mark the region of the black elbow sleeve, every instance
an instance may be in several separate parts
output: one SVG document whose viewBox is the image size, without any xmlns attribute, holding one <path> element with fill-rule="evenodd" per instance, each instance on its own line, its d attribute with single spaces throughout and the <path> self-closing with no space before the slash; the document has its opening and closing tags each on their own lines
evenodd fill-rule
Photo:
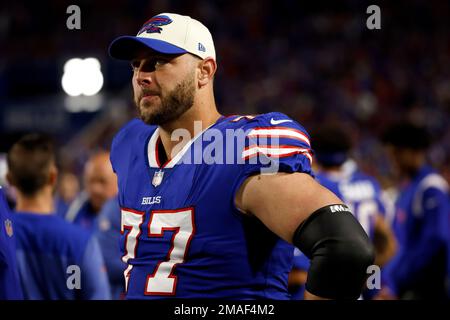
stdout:
<svg viewBox="0 0 450 320">
<path fill-rule="evenodd" d="M 347 206 L 338 204 L 324 207 L 316 211 L 299 226 L 294 235 L 293 242 L 311 261 L 306 285 L 306 289 L 311 293 L 321 297 L 333 299 L 357 299 L 363 289 L 367 276 L 367 267 L 374 263 L 374 249 L 365 231 L 350 211 Z"/>
</svg>

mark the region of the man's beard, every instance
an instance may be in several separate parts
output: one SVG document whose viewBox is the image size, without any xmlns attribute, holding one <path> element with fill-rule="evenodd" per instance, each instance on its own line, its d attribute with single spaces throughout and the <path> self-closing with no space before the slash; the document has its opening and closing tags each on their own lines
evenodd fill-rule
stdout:
<svg viewBox="0 0 450 320">
<path fill-rule="evenodd" d="M 189 76 L 188 76 L 171 91 L 163 96 L 159 94 L 160 100 L 160 105 L 152 105 L 151 103 L 144 101 L 141 108 L 141 99 L 146 92 L 143 90 L 140 97 L 134 99 L 141 119 L 147 124 L 152 125 L 163 125 L 177 119 L 193 106 L 195 89 L 194 72 Z"/>
</svg>

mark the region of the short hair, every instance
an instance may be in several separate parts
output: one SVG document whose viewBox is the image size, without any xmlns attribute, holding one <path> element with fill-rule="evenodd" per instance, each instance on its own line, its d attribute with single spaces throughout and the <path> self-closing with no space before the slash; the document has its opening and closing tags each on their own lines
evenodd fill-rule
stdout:
<svg viewBox="0 0 450 320">
<path fill-rule="evenodd" d="M 316 130 L 312 132 L 312 146 L 317 160 L 320 165 L 327 167 L 340 166 L 347 160 L 348 154 L 352 147 L 351 139 L 349 135 L 342 127 L 335 124 L 328 124 L 320 127 Z"/>
<path fill-rule="evenodd" d="M 12 146 L 7 156 L 7 163 L 11 181 L 20 192 L 27 196 L 31 196 L 44 187 L 47 182 L 49 171 L 51 164 L 55 163 L 54 145 L 52 140 L 48 135 L 34 133 L 25 135 Z"/>
<path fill-rule="evenodd" d="M 384 144 L 391 145 L 398 148 L 402 148 L 421 151 L 428 149 L 431 144 L 431 138 L 429 132 L 423 127 L 410 122 L 402 121 L 401 122 L 397 122 L 387 127 L 382 134 L 381 139 Z"/>
</svg>

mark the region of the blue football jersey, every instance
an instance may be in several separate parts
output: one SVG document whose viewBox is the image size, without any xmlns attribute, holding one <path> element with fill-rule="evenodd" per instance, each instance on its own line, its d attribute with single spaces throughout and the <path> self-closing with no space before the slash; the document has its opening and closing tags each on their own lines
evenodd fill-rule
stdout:
<svg viewBox="0 0 450 320">
<path fill-rule="evenodd" d="M 22 299 L 23 297 L 19 279 L 17 264 L 16 259 L 15 237 L 14 233 L 15 229 L 10 212 L 10 210 L 3 193 L 1 186 L 0 187 L 0 300 L 7 300 L 11 299 L 13 300 Z"/>
<path fill-rule="evenodd" d="M 87 231 L 78 226 L 70 224 L 55 214 L 47 215 L 23 212 L 17 212 L 14 216 L 15 228 L 17 243 L 17 258 L 20 277 L 25 299 L 34 300 L 62 300 L 85 299 L 110 299 L 110 290 L 102 256 L 97 239 Z M 70 276 L 79 277 L 77 279 Z"/>
<path fill-rule="evenodd" d="M 65 220 L 74 224 L 78 225 L 87 230 L 94 232 L 96 232 L 98 228 L 98 214 L 94 210 L 92 206 L 89 201 L 88 194 L 85 192 L 81 192 L 73 201 L 70 205 L 66 211 L 64 215 Z"/>
<path fill-rule="evenodd" d="M 310 259 L 309 259 L 297 248 L 294 249 L 293 269 L 297 269 L 298 270 L 307 272 L 309 270 L 310 264 Z M 291 300 L 303 300 L 304 298 L 305 288 L 305 284 L 297 286 L 293 286 L 290 290 L 291 296 Z"/>
<path fill-rule="evenodd" d="M 410 293 L 415 298 L 442 298 L 446 296 L 445 280 L 448 276 L 448 269 L 450 237 L 450 225 L 449 221 L 450 211 L 449 188 L 445 179 L 428 166 L 423 166 L 411 182 L 399 189 L 399 196 L 396 202 L 396 213 L 394 223 L 394 231 L 398 240 L 399 248 L 398 253 L 386 266 L 386 276 L 390 289 L 400 295 Z"/>
<path fill-rule="evenodd" d="M 332 174 L 318 171 L 316 177 L 319 183 L 331 191 L 349 206 L 349 207 L 370 238 L 374 238 L 373 237 L 376 214 L 384 214 L 385 210 L 382 200 L 382 194 L 380 185 L 375 178 L 359 171 L 352 160 L 344 164 L 343 168 L 340 172 Z"/>
<path fill-rule="evenodd" d="M 221 117 L 216 123 L 197 135 L 164 165 L 159 163 L 160 140 L 158 127 L 147 125 L 136 119 L 128 123 L 115 137 L 111 149 L 111 161 L 118 178 L 119 194 L 119 203 L 121 207 L 121 241 L 122 259 L 128 265 L 124 273 L 126 281 L 127 299 L 153 299 L 162 297 L 252 299 L 262 298 L 288 299 L 287 278 L 292 266 L 293 246 L 272 233 L 257 219 L 240 213 L 234 204 L 235 194 L 247 177 L 274 169 L 284 172 L 303 172 L 312 175 L 309 137 L 304 128 L 283 114 L 277 112 L 254 116 L 241 116 Z"/>
</svg>

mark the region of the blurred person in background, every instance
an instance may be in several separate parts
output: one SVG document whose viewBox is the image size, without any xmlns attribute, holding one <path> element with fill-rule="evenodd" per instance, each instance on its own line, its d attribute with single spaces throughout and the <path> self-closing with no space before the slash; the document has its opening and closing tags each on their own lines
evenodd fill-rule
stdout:
<svg viewBox="0 0 450 320">
<path fill-rule="evenodd" d="M 110 157 L 110 152 L 102 150 L 93 154 L 89 159 L 85 165 L 83 178 L 84 184 L 84 189 L 72 203 L 67 211 L 65 218 L 68 221 L 79 225 L 91 231 L 95 231 L 98 226 L 97 217 L 104 203 L 115 196 L 118 193 L 116 176 L 113 172 L 109 157 Z"/>
<path fill-rule="evenodd" d="M 376 178 L 361 171 L 355 161 L 349 157 L 352 149 L 352 143 L 351 138 L 345 130 L 338 125 L 329 125 L 320 127 L 314 135 L 313 146 L 315 152 L 317 168 L 317 173 L 316 178 L 321 184 L 332 191 L 347 204 L 353 208 L 353 212 L 364 229 L 374 243 L 376 253 L 375 258 L 375 264 L 381 267 L 385 265 L 394 255 L 396 251 L 397 245 L 395 237 L 391 229 L 384 219 L 385 207 L 381 195 L 381 188 Z"/>
<path fill-rule="evenodd" d="M 384 143 L 398 183 L 399 195 L 396 204 L 396 211 L 394 223 L 394 230 L 399 241 L 399 252 L 386 267 L 386 271 L 389 281 L 388 286 L 381 291 L 380 298 L 388 298 L 397 297 L 401 299 L 445 299 L 447 295 L 445 284 L 448 276 L 449 232 L 449 220 L 450 210 L 448 185 L 444 178 L 427 163 L 427 151 L 431 142 L 430 136 L 425 128 L 406 122 L 399 122 L 387 128 L 383 134 L 382 139 Z"/>
<path fill-rule="evenodd" d="M 110 291 L 103 261 L 98 242 L 90 233 L 77 226 L 68 223 L 54 213 L 54 206 L 53 195 L 56 184 L 58 172 L 56 167 L 53 143 L 48 137 L 38 134 L 31 134 L 25 136 L 13 145 L 8 154 L 8 166 L 7 181 L 16 189 L 17 197 L 14 219 L 17 244 L 17 257 L 20 279 L 25 299 L 37 300 L 105 299 L 110 299 Z M 69 288 L 69 266 L 79 266 L 79 289 Z"/>
<path fill-rule="evenodd" d="M 16 254 L 14 230 L 10 209 L 7 203 L 1 185 L 0 187 L 0 300 L 16 300 L 23 299 L 23 296 L 20 284 L 16 259 Z"/>
<path fill-rule="evenodd" d="M 122 260 L 122 255 L 120 251 L 119 243 L 121 234 L 121 211 L 117 196 L 112 199 L 108 200 L 103 206 L 98 216 L 98 228 L 95 234 L 99 242 L 108 274 L 109 281 L 111 289 L 111 296 L 113 300 L 124 299 L 125 284 L 124 277 L 124 272 L 127 266 Z"/>
<path fill-rule="evenodd" d="M 78 194 L 80 190 L 80 186 L 79 181 L 76 175 L 70 172 L 62 172 L 60 175 L 59 180 L 57 184 L 57 190 L 55 200 L 56 213 L 61 216 L 65 216 L 70 205 L 74 201 Z"/>
<path fill-rule="evenodd" d="M 381 187 L 374 177 L 362 172 L 358 167 L 355 161 L 350 158 L 350 153 L 352 149 L 352 143 L 351 138 L 341 126 L 334 124 L 321 126 L 313 134 L 312 145 L 315 153 L 316 165 L 316 178 L 320 184 L 329 189 L 348 205 L 374 244 L 375 252 L 375 265 L 382 267 L 393 257 L 397 249 L 397 242 L 393 232 L 384 218 L 385 209 L 381 196 Z M 295 258 L 294 268 L 291 276 L 293 285 L 295 279 L 306 279 L 300 275 L 305 273 L 305 266 L 309 265 L 307 258 L 300 253 L 294 254 Z M 375 291 L 367 290 L 363 294 L 364 298 L 369 299 L 374 296 Z M 296 284 L 301 286 L 300 281 Z M 299 275 L 294 277 L 295 273 Z"/>
<path fill-rule="evenodd" d="M 288 289 L 291 296 L 291 300 L 303 300 L 305 292 L 305 285 L 307 280 L 308 270 L 310 266 L 310 261 L 298 248 L 294 248 L 294 252 L 293 265 L 292 269 L 289 274 L 288 281 Z"/>
</svg>

